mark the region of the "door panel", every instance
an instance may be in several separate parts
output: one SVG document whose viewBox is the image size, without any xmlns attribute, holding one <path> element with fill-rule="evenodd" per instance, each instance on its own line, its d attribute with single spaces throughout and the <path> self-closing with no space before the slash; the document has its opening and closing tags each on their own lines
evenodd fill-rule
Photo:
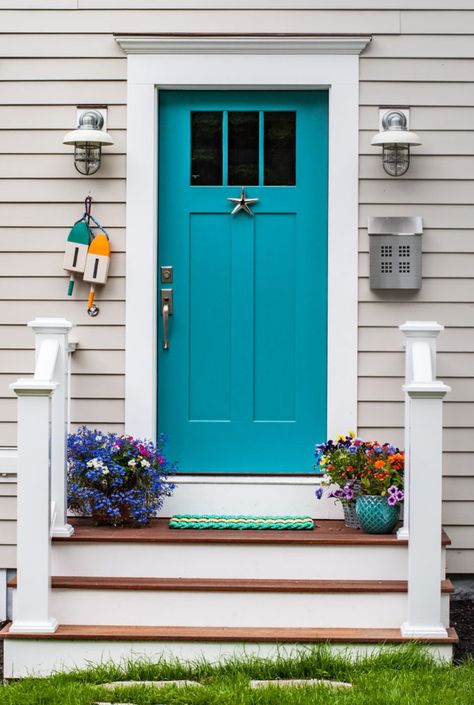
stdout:
<svg viewBox="0 0 474 705">
<path fill-rule="evenodd" d="M 173 283 L 160 285 L 173 288 L 173 314 L 170 318 L 168 350 L 163 350 L 163 319 L 158 319 L 158 405 L 159 429 L 169 436 L 169 455 L 178 461 L 181 472 L 248 473 L 303 473 L 312 470 L 314 444 L 326 438 L 327 165 L 327 94 L 323 92 L 295 92 L 161 91 L 160 96 L 159 181 L 159 266 L 173 266 Z M 239 197 L 243 185 L 247 196 L 259 200 L 250 206 L 254 216 L 241 211 L 231 216 L 234 205 L 226 199 Z"/>
</svg>

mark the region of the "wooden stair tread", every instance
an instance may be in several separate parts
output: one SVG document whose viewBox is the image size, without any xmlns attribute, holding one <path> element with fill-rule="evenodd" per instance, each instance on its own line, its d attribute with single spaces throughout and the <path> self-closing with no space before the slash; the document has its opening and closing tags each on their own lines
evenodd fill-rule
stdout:
<svg viewBox="0 0 474 705">
<path fill-rule="evenodd" d="M 318 593 L 407 593 L 407 581 L 389 580 L 324 580 L 252 579 L 178 578 L 65 576 L 52 576 L 52 589 L 90 589 L 103 590 L 158 591 L 171 590 L 175 591 L 276 592 Z M 442 580 L 441 590 L 444 594 L 453 592 L 454 588 L 450 580 Z M 8 587 L 16 588 L 17 580 L 15 576 L 8 583 Z"/>
<path fill-rule="evenodd" d="M 193 641 L 216 642 L 254 642 L 297 643 L 333 642 L 346 643 L 403 643 L 415 640 L 401 635 L 399 629 L 380 628 L 268 628 L 228 627 L 142 627 L 125 626 L 69 625 L 61 624 L 54 634 L 9 634 L 9 624 L 0 632 L 0 638 L 11 639 L 113 641 Z M 448 628 L 448 637 L 417 638 L 416 641 L 433 644 L 457 644 L 458 638 L 454 628 Z"/>
<path fill-rule="evenodd" d="M 398 546 L 407 544 L 407 540 L 399 540 L 395 534 L 364 534 L 360 530 L 347 528 L 342 520 L 315 520 L 318 528 L 313 531 L 269 530 L 187 530 L 169 529 L 167 518 L 154 519 L 148 526 L 142 528 L 94 526 L 91 520 L 82 518 L 72 518 L 68 521 L 74 526 L 75 532 L 71 537 L 53 537 L 53 543 L 98 542 L 112 543 L 117 542 L 129 543 L 220 544 L 273 544 L 304 545 L 387 545 Z M 450 545 L 450 539 L 443 530 L 441 537 L 442 545 Z"/>
</svg>

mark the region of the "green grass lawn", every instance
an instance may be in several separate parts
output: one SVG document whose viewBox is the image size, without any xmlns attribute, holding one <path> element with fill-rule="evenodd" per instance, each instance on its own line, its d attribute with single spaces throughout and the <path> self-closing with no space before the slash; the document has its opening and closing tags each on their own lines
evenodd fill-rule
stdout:
<svg viewBox="0 0 474 705">
<path fill-rule="evenodd" d="M 474 704 L 474 660 L 467 660 L 458 666 L 436 664 L 418 647 L 409 644 L 354 663 L 343 657 L 331 656 L 325 647 L 311 649 L 293 658 L 283 657 L 275 661 L 259 659 L 235 660 L 218 665 L 212 665 L 202 661 L 186 664 L 168 662 L 152 663 L 131 663 L 122 667 L 106 665 L 68 674 L 60 674 L 44 679 L 26 679 L 0 687 L 0 705 L 90 705 L 97 701 L 151 705 L 162 703 L 168 705 L 291 705 L 465 705 Z M 354 686 L 349 689 L 334 689 L 323 686 L 309 687 L 250 689 L 249 679 L 322 678 L 351 682 Z M 126 679 L 149 680 L 190 679 L 199 681 L 203 688 L 168 688 L 159 690 L 141 686 L 111 691 L 101 688 L 99 684 L 109 681 Z"/>
</svg>

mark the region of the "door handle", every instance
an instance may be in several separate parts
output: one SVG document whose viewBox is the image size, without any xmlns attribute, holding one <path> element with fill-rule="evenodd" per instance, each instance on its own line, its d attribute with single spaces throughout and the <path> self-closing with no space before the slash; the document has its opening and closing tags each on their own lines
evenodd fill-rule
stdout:
<svg viewBox="0 0 474 705">
<path fill-rule="evenodd" d="M 169 316 L 173 314 L 173 290 L 168 288 L 164 289 L 161 289 L 161 314 L 163 318 L 163 349 L 168 351 L 169 347 Z"/>
</svg>

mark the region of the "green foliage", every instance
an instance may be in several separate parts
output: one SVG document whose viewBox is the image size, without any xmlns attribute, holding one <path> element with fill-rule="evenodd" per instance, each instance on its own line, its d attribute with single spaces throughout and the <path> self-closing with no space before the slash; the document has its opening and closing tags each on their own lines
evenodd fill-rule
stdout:
<svg viewBox="0 0 474 705">
<path fill-rule="evenodd" d="M 165 660 L 157 662 L 136 661 L 117 665 L 103 665 L 67 674 L 60 674 L 44 679 L 25 679 L 0 688 L 0 705 L 90 705 L 98 701 L 144 705 L 276 705 L 431 705 L 471 705 L 474 701 L 474 661 L 469 659 L 459 666 L 436 664 L 425 650 L 415 644 L 399 647 L 384 647 L 378 654 L 353 661 L 346 655 L 331 655 L 328 648 L 324 646 L 307 649 L 290 657 L 283 648 L 279 659 L 269 660 L 252 657 L 230 660 L 213 665 L 203 660 L 187 663 Z M 348 681 L 354 685 L 349 689 L 335 689 L 324 686 L 284 688 L 270 687 L 260 690 L 252 690 L 249 686 L 249 679 L 274 679 L 278 678 L 322 678 Z M 100 687 L 101 682 L 131 679 L 154 680 L 188 679 L 200 681 L 202 688 L 168 688 L 158 690 L 152 687 L 136 686 L 111 691 Z"/>
</svg>

